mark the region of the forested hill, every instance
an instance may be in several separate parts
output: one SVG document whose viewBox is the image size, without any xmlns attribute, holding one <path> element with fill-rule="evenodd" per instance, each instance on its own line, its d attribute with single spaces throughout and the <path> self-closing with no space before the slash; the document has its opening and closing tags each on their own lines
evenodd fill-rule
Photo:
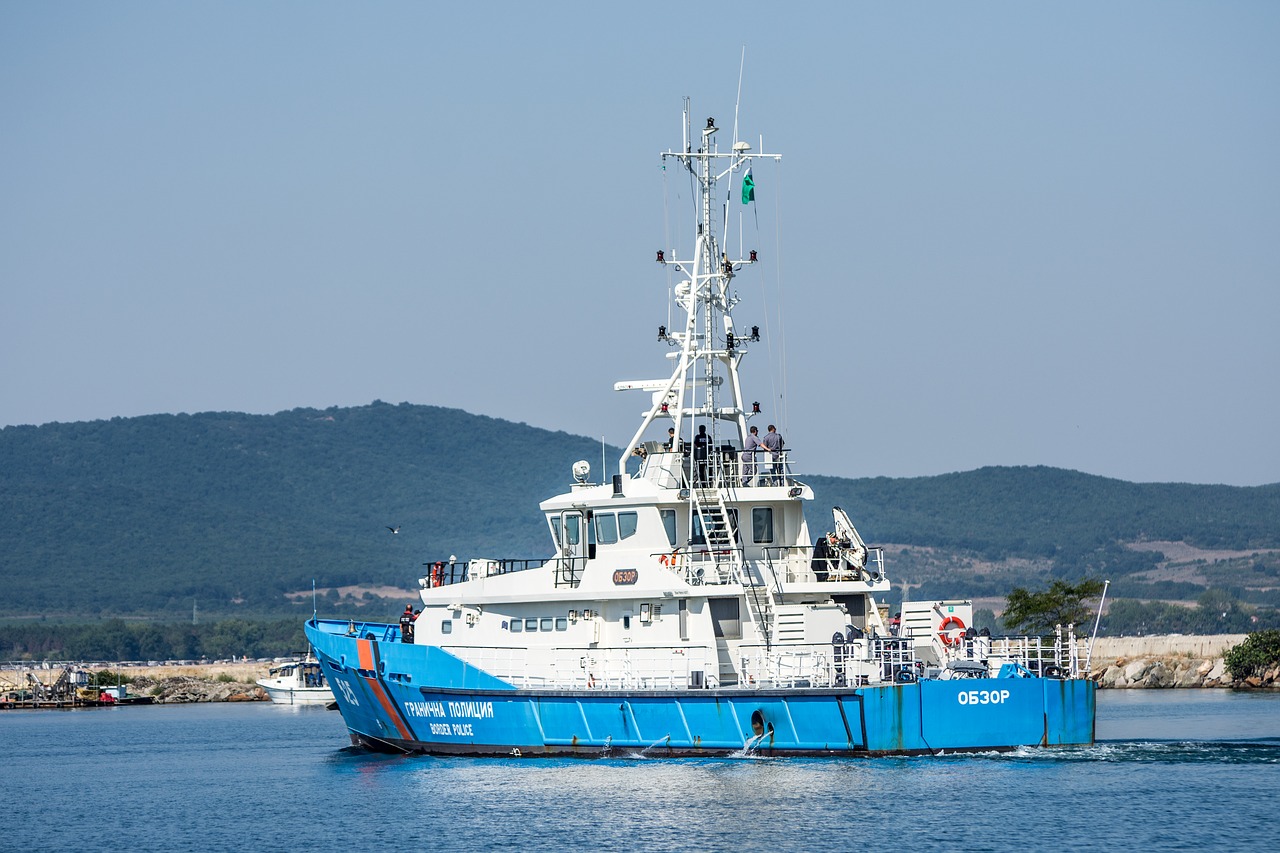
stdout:
<svg viewBox="0 0 1280 853">
<path fill-rule="evenodd" d="M 602 451 L 599 442 L 445 408 L 375 403 L 367 407 L 295 410 L 266 416 L 226 413 L 163 415 L 3 429 L 0 434 L 0 614 L 190 614 L 194 603 L 205 614 L 280 610 L 286 592 L 360 584 L 412 587 L 424 561 L 449 556 L 547 556 L 551 548 L 536 503 L 567 488 L 574 460 L 589 459 L 598 471 Z"/>
<path fill-rule="evenodd" d="M 311 611 L 310 597 L 290 603 L 285 593 L 359 585 L 411 586 L 427 561 L 449 556 L 540 557 L 550 554 L 550 541 L 535 505 L 567 487 L 573 461 L 587 458 L 598 478 L 602 447 L 594 440 L 437 407 L 376 403 L 366 407 L 295 410 L 268 416 L 223 413 L 154 416 L 0 429 L 0 616 L 87 617 L 133 614 L 178 619 L 195 605 L 207 616 Z M 854 480 L 806 476 L 821 498 L 810 514 L 814 529 L 824 529 L 832 503 L 847 508 L 867 540 L 946 549 L 994 559 L 1016 557 L 1042 561 L 1059 575 L 1079 574 L 1102 562 L 1127 572 L 1150 564 L 1150 554 L 1127 568 L 1115 562 L 1132 554 L 1117 544 L 1137 539 L 1170 539 L 1218 549 L 1280 548 L 1280 485 L 1253 488 L 1129 483 L 1048 468 L 995 468 L 928 478 Z M 620 451 L 606 450 L 610 467 Z"/>
<path fill-rule="evenodd" d="M 1280 484 L 1257 487 L 1180 484 L 1139 484 L 1047 467 L 991 467 L 969 472 L 907 479 L 876 478 L 855 480 L 814 476 L 804 478 L 818 492 L 823 506 L 840 505 L 883 541 L 972 551 L 987 558 L 1026 557 L 1085 559 L 1090 553 L 1115 541 L 1160 540 L 1184 541 L 1204 549 L 1246 550 L 1280 547 Z"/>
</svg>

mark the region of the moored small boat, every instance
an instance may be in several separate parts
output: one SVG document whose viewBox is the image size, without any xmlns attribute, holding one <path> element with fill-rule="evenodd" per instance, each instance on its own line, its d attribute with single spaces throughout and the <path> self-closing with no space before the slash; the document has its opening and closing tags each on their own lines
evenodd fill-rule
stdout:
<svg viewBox="0 0 1280 853">
<path fill-rule="evenodd" d="M 267 678 L 259 679 L 256 683 L 266 691 L 272 702 L 280 704 L 297 705 L 328 705 L 334 701 L 334 696 L 319 662 L 309 656 L 304 660 L 291 662 L 271 668 Z"/>
</svg>

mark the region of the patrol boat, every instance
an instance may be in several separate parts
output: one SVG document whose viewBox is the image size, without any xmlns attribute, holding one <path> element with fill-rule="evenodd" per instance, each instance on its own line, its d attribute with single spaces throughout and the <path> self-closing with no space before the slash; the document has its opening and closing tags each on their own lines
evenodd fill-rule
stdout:
<svg viewBox="0 0 1280 853">
<path fill-rule="evenodd" d="M 437 560 L 419 581 L 422 610 L 408 638 L 396 624 L 317 619 L 308 621 L 305 632 L 326 674 L 353 743 L 372 750 L 411 753 L 530 756 L 619 754 L 867 756 L 1092 744 L 1096 686 L 1084 676 L 1085 645 L 1067 625 L 1050 637 L 999 637 L 975 630 L 969 601 L 908 602 L 892 621 L 883 603 L 891 588 L 882 549 L 865 543 L 848 515 L 837 507 L 824 535 L 813 535 L 802 509 L 815 493 L 792 469 L 791 451 L 772 440 L 759 448 L 750 427 L 763 428 L 760 407 L 744 394 L 739 368 L 760 337 L 758 327 L 736 325 L 734 278 L 760 259 L 755 251 L 729 253 L 726 236 L 730 190 L 747 204 L 754 198 L 753 164 L 781 160 L 736 138 L 722 151 L 715 121 L 693 128 L 686 101 L 683 148 L 660 156 L 691 176 L 697 204 L 691 256 L 659 250 L 659 267 L 675 273 L 671 327 L 659 326 L 657 340 L 673 366 L 668 377 L 615 384 L 651 395 L 640 425 L 612 473 L 594 482 L 587 462 L 574 463 L 568 491 L 540 503 L 554 553 L 538 560 L 478 556 Z M 671 429 L 671 440 L 645 440 Z"/>
</svg>

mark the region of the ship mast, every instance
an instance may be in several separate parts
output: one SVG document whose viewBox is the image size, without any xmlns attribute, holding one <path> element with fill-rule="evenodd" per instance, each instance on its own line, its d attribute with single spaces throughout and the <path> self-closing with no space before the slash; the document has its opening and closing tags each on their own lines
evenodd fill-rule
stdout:
<svg viewBox="0 0 1280 853">
<path fill-rule="evenodd" d="M 706 425 L 715 447 L 721 421 L 732 423 L 738 440 L 745 442 L 747 413 L 737 372 L 748 342 L 760 340 L 757 326 L 747 335 L 736 332 L 731 313 L 739 298 L 729 288 L 737 271 L 758 260 L 754 250 L 745 258 L 729 259 L 715 227 L 716 186 L 723 181 L 735 187 L 734 175 L 748 172 L 752 160 L 760 158 L 782 159 L 778 154 L 751 153 L 750 144 L 735 140 L 730 151 L 720 152 L 716 139 L 719 129 L 710 117 L 700 135 L 700 147 L 692 151 L 689 104 L 685 100 L 685 150 L 662 152 L 662 160 L 673 159 L 687 169 L 698 185 L 698 218 L 692 259 L 678 259 L 672 251 L 658 251 L 657 260 L 686 276 L 674 289 L 674 306 L 685 314 L 683 329 L 659 327 L 659 340 L 679 350 L 668 355 L 676 362 L 670 379 L 616 382 L 615 390 L 646 390 L 654 392 L 652 406 L 619 461 L 619 474 L 625 474 L 631 447 L 637 446 L 646 429 L 658 418 L 671 418 L 677 436 L 684 436 L 686 422 L 690 440 L 698 425 Z M 726 194 L 722 227 L 726 227 L 732 192 Z"/>
</svg>

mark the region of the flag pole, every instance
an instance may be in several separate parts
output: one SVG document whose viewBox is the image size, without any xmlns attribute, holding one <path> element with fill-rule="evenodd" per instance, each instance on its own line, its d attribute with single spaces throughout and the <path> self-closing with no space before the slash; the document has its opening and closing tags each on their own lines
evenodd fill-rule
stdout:
<svg viewBox="0 0 1280 853">
<path fill-rule="evenodd" d="M 1107 590 L 1109 586 L 1109 580 L 1105 580 L 1093 631 L 1089 641 L 1089 645 L 1086 656 L 1085 669 L 1086 678 L 1090 670 L 1092 654 L 1094 641 L 1096 638 Z"/>
</svg>

